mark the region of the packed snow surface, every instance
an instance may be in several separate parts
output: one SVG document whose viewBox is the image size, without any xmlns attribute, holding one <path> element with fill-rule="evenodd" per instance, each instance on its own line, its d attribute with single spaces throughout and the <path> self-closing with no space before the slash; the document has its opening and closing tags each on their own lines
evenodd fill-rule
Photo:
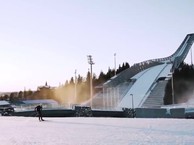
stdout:
<svg viewBox="0 0 194 145">
<path fill-rule="evenodd" d="M 32 117 L 4 117 L 0 116 L 0 144 L 3 145 L 194 145 L 194 119 L 156 119 L 124 118 L 73 118 L 45 118 L 46 121 L 40 122 L 39 123 L 38 118 Z"/>
</svg>

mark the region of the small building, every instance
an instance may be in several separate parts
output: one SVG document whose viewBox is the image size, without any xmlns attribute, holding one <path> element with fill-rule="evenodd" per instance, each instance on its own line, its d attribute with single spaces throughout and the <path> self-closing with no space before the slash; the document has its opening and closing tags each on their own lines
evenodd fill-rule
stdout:
<svg viewBox="0 0 194 145">
<path fill-rule="evenodd" d="M 52 99 L 40 99 L 38 100 L 26 100 L 22 102 L 26 105 L 28 105 L 33 106 L 41 104 L 41 106 L 42 104 L 44 108 L 51 108 L 58 107 L 59 106 L 58 102 Z"/>
<path fill-rule="evenodd" d="M 9 102 L 7 101 L 1 100 L 0 103 L 0 108 L 10 107 L 11 106 Z"/>
<path fill-rule="evenodd" d="M 2 100 L 1 102 L 0 100 L 0 112 L 2 115 L 6 115 L 3 113 L 7 113 L 8 114 L 14 111 L 14 109 L 8 101 L 6 101 Z"/>
</svg>

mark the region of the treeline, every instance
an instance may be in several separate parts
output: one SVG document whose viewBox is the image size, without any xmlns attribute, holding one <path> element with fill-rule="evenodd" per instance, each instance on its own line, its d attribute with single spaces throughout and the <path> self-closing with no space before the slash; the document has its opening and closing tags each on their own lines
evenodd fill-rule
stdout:
<svg viewBox="0 0 194 145">
<path fill-rule="evenodd" d="M 44 86 L 40 87 L 35 91 L 27 90 L 29 91 L 12 92 L 9 96 L 9 94 L 2 96 L 1 95 L 1 100 L 8 100 L 14 103 L 15 103 L 20 100 L 35 99 L 53 99 L 57 101 L 62 104 L 74 104 L 86 101 L 90 98 L 90 72 L 88 72 L 85 78 L 79 75 L 78 75 L 76 79 L 73 76 L 68 82 L 68 80 L 62 85 L 56 88 L 51 87 L 46 83 Z M 115 75 L 115 70 L 113 69 L 108 68 L 108 71 L 105 73 L 101 71 L 98 77 L 94 74 L 91 76 L 93 76 L 92 80 L 93 86 L 93 94 L 97 93 L 99 90 L 94 88 L 101 85 Z M 120 65 L 119 66 L 117 70 L 116 68 L 116 74 L 118 74 L 124 70 L 129 68 L 130 66 L 127 62 Z"/>
<path fill-rule="evenodd" d="M 16 103 L 20 101 L 20 100 L 37 99 L 53 99 L 62 104 L 73 104 L 80 103 L 86 101 L 90 98 L 90 72 L 88 72 L 85 78 L 79 75 L 77 76 L 76 80 L 76 82 L 74 77 L 72 77 L 68 82 L 68 80 L 62 85 L 56 88 L 52 88 L 46 83 L 44 86 L 40 87 L 35 91 L 28 90 L 28 91 L 13 92 L 9 94 L 4 95 L 0 97 L 0 100 L 7 100 L 11 102 Z M 183 103 L 188 101 L 193 98 L 194 98 L 194 69 L 193 65 L 189 65 L 184 63 L 182 63 L 179 68 L 174 71 L 173 77 L 174 99 L 174 103 Z M 94 94 L 98 92 L 99 90 L 95 88 L 101 85 L 115 75 L 115 70 L 109 68 L 107 72 L 108 73 L 100 72 L 100 73 L 98 77 L 94 74 L 92 79 L 93 83 L 93 92 Z M 164 103 L 165 105 L 172 104 L 172 79 L 170 79 L 167 84 L 165 90 Z M 120 64 L 117 70 L 116 69 L 116 74 L 118 74 L 124 70 L 129 68 L 131 66 L 127 63 L 123 63 L 121 66 Z"/>
<path fill-rule="evenodd" d="M 193 65 L 189 65 L 184 63 L 182 63 L 179 68 L 174 71 L 173 78 L 174 97 L 174 102 L 175 104 L 179 103 L 183 103 L 188 101 L 193 98 L 194 100 L 194 69 Z M 167 84 L 165 90 L 164 103 L 165 105 L 172 104 L 173 97 L 172 96 L 172 79 L 170 79 Z"/>
</svg>

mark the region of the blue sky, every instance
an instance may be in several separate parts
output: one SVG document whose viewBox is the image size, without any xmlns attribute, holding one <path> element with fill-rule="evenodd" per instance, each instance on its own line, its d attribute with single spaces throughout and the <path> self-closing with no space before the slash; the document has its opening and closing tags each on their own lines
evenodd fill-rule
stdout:
<svg viewBox="0 0 194 145">
<path fill-rule="evenodd" d="M 34 90 L 39 86 L 44 85 L 46 81 L 52 86 L 58 86 L 73 77 L 76 68 L 78 74 L 85 77 L 90 66 L 87 60 L 87 55 L 92 55 L 95 63 L 93 66 L 93 72 L 98 76 L 100 71 L 107 72 L 108 68 L 114 68 L 114 53 L 116 53 L 116 61 L 117 67 L 124 62 L 128 62 L 131 66 L 132 64 L 150 59 L 165 57 L 171 55 L 178 47 L 188 33 L 194 33 L 194 0 L 189 0 L 185 1 L 179 0 L 91 0 L 8 0 L 10 1 L 0 0 L 0 91 L 18 91 L 26 89 Z M 189 57 L 186 61 L 190 62 Z"/>
</svg>

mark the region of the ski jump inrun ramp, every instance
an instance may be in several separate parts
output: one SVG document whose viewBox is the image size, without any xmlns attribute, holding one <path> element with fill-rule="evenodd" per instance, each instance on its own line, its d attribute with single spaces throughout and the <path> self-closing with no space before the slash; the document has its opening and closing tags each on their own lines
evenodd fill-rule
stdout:
<svg viewBox="0 0 194 145">
<path fill-rule="evenodd" d="M 106 102 L 107 98 L 106 96 L 107 92 L 110 88 L 119 88 L 120 93 L 117 93 L 119 100 L 115 107 L 123 108 L 127 108 L 150 107 L 159 107 L 162 105 L 163 101 L 163 95 L 160 99 L 160 103 L 158 106 L 157 103 L 159 101 L 155 100 L 156 105 L 154 106 L 153 98 L 151 103 L 148 102 L 150 94 L 154 92 L 153 91 L 156 86 L 159 88 L 158 82 L 160 82 L 160 80 L 164 80 L 167 78 L 171 77 L 170 74 L 172 74 L 176 68 L 178 68 L 181 63 L 182 62 L 183 62 L 187 55 L 194 41 L 194 34 L 188 34 L 183 41 L 176 51 L 171 55 L 167 57 L 163 58 L 155 59 L 148 60 L 134 65 L 128 69 L 115 76 L 105 83 L 103 85 L 103 105 L 106 106 L 107 100 Z M 123 86 L 122 84 L 126 83 L 128 81 L 126 89 L 121 90 L 118 86 Z M 112 105 L 116 105 L 113 102 Z M 94 98 L 93 103 L 95 99 L 96 98 Z"/>
</svg>

